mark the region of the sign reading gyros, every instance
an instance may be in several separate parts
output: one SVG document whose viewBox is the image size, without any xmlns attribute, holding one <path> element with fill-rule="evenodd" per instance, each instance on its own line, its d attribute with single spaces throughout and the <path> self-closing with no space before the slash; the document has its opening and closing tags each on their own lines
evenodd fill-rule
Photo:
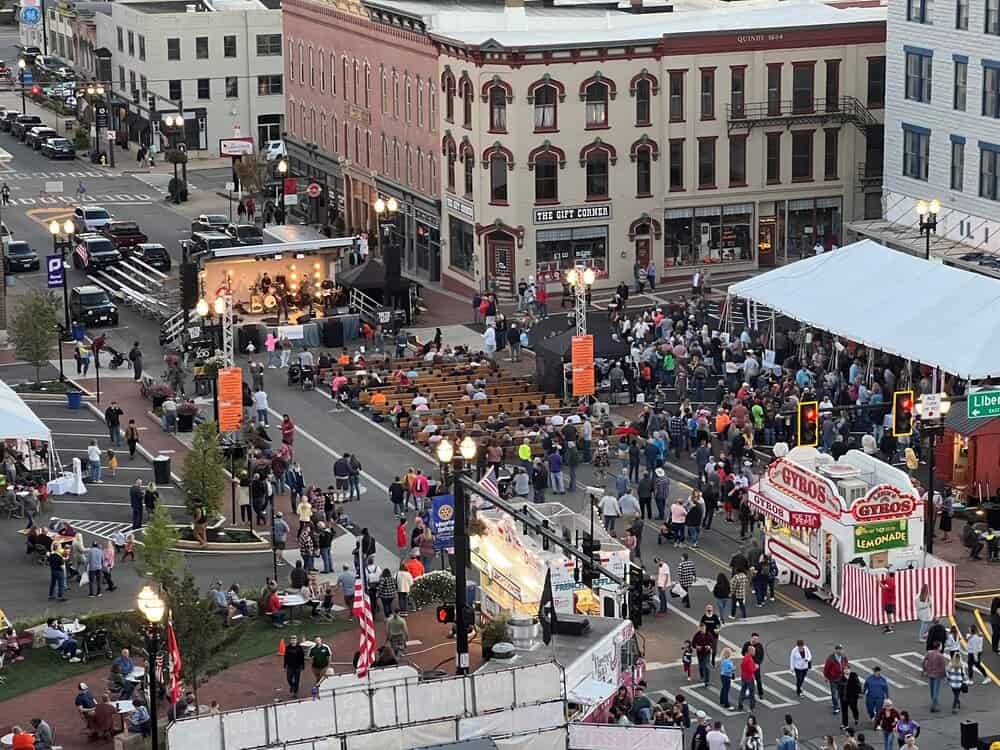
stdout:
<svg viewBox="0 0 1000 750">
<path fill-rule="evenodd" d="M 831 481 L 788 460 L 780 460 L 768 467 L 768 481 L 781 491 L 832 518 L 839 520 L 842 512 L 841 500 L 835 486 Z"/>
<path fill-rule="evenodd" d="M 878 485 L 870 490 L 867 495 L 855 502 L 850 511 L 855 520 L 859 522 L 865 522 L 906 518 L 912 515 L 919 508 L 917 499 L 911 495 L 905 494 L 892 485 Z"/>
</svg>

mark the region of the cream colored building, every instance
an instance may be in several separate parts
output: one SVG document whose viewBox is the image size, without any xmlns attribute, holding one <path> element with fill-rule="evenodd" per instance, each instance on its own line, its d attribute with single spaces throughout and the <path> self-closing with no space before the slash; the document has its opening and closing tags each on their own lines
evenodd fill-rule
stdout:
<svg viewBox="0 0 1000 750">
<path fill-rule="evenodd" d="M 691 274 L 695 266 L 720 274 L 769 266 L 841 244 L 843 222 L 880 212 L 884 90 L 885 7 L 839 7 L 798 0 L 720 3 L 704 0 L 691 4 L 612 10 L 584 7 L 427 6 L 427 30 L 439 47 L 442 223 L 442 281 L 461 291 L 492 284 L 509 293 L 523 276 L 556 281 L 570 265 L 592 264 L 605 287 L 632 280 L 636 263 L 655 265 L 657 277 Z M 422 2 L 384 2 L 414 12 Z"/>
</svg>

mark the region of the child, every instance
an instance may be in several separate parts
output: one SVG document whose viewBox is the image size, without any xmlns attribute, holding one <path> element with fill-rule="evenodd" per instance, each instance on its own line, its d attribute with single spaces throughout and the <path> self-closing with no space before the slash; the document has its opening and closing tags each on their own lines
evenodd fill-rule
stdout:
<svg viewBox="0 0 1000 750">
<path fill-rule="evenodd" d="M 683 642 L 682 651 L 682 660 L 683 668 L 687 681 L 691 681 L 691 672 L 694 653 L 690 639 Z"/>
<path fill-rule="evenodd" d="M 107 464 L 110 475 L 113 480 L 116 476 L 116 472 L 118 467 L 118 460 L 114 451 L 110 449 L 107 452 Z"/>
<path fill-rule="evenodd" d="M 113 533 L 111 539 L 116 551 L 116 554 L 120 557 L 124 550 L 126 541 L 125 536 L 120 530 Z"/>
<path fill-rule="evenodd" d="M 122 557 L 122 561 L 128 559 L 135 560 L 135 555 L 134 546 L 135 542 L 133 533 L 126 536 L 124 550 Z"/>
</svg>

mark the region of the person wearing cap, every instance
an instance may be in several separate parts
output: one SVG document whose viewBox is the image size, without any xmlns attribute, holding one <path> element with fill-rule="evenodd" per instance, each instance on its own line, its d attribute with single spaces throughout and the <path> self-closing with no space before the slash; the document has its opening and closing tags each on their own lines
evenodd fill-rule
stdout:
<svg viewBox="0 0 1000 750">
<path fill-rule="evenodd" d="M 710 719 L 704 710 L 698 710 L 695 715 L 696 719 L 694 730 L 692 736 L 691 747 L 695 750 L 704 750 L 708 748 L 707 739 L 708 730 L 711 728 Z"/>
<path fill-rule="evenodd" d="M 80 682 L 78 686 L 78 693 L 75 699 L 74 703 L 88 727 L 92 727 L 94 713 L 97 703 L 86 682 Z"/>
<path fill-rule="evenodd" d="M 835 714 L 840 712 L 840 685 L 844 678 L 844 672 L 845 668 L 848 664 L 848 659 L 841 644 L 837 644 L 832 652 L 825 661 L 823 669 L 823 674 L 828 683 L 830 690 L 833 712 Z"/>
<path fill-rule="evenodd" d="M 323 568 L 322 573 L 328 574 L 333 572 L 331 549 L 334 536 L 332 531 L 324 521 L 318 521 L 316 525 L 318 533 L 317 536 L 317 545 L 319 549 L 320 556 L 323 562 Z"/>
<path fill-rule="evenodd" d="M 670 489 L 670 481 L 666 474 L 664 469 L 661 467 L 655 469 L 653 490 L 654 500 L 657 510 L 657 520 L 664 521 L 666 512 L 666 504 L 669 497 Z"/>
<path fill-rule="evenodd" d="M 880 711 L 884 702 L 890 695 L 890 690 L 889 685 L 886 679 L 882 674 L 880 665 L 875 665 L 872 672 L 864 681 L 865 707 L 870 719 L 874 719 L 875 715 Z"/>
</svg>

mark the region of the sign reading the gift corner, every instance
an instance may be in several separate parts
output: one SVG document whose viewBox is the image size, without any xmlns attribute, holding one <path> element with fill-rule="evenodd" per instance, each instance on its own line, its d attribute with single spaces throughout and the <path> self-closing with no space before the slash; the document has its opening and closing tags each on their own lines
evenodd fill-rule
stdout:
<svg viewBox="0 0 1000 750">
<path fill-rule="evenodd" d="M 904 519 L 859 525 L 854 527 L 854 553 L 866 553 L 908 546 L 908 522 Z"/>
</svg>

